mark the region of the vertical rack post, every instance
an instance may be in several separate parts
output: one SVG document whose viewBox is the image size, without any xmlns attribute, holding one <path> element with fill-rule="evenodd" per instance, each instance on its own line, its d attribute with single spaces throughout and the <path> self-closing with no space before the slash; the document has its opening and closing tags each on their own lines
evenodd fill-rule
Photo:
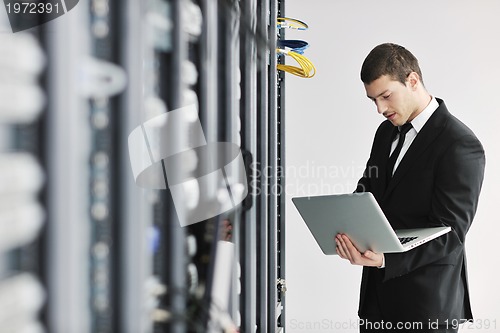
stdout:
<svg viewBox="0 0 500 333">
<path fill-rule="evenodd" d="M 89 171 L 87 167 L 90 152 L 88 118 L 88 105 L 79 92 L 77 78 L 79 60 L 90 51 L 88 35 L 82 33 L 82 26 L 88 28 L 86 10 L 76 12 L 72 20 L 56 20 L 55 25 L 57 32 L 50 35 L 47 41 L 49 62 L 48 67 L 48 87 L 49 111 L 47 115 L 47 151 L 51 151 L 47 161 L 49 183 L 47 187 L 48 212 L 49 216 L 47 244 L 48 264 L 48 286 L 50 297 L 48 308 L 48 330 L 57 333 L 69 332 L 77 328 L 84 332 L 90 332 L 91 320 L 89 305 L 89 240 L 88 187 Z"/>
<path fill-rule="evenodd" d="M 124 114 L 118 118 L 119 126 L 123 129 L 120 133 L 120 140 L 122 144 L 120 157 L 123 168 L 120 174 L 120 180 L 123 190 L 120 194 L 121 210 L 121 216 L 120 220 L 121 228 L 120 264 L 119 273 L 122 278 L 120 287 L 122 296 L 120 307 L 114 310 L 120 313 L 121 321 L 121 332 L 128 333 L 152 333 L 153 325 L 151 303 L 157 301 L 158 295 L 152 295 L 150 291 L 146 291 L 146 286 L 153 281 L 158 281 L 153 275 L 153 260 L 154 252 L 147 241 L 153 225 L 153 213 L 150 200 L 152 190 L 140 189 L 134 181 L 134 176 L 130 167 L 130 158 L 127 143 L 129 134 L 146 120 L 145 111 L 145 99 L 154 97 L 157 89 L 157 80 L 150 80 L 153 74 L 154 52 L 153 46 L 149 41 L 146 27 L 150 24 L 146 19 L 151 1 L 138 2 L 133 0 L 126 0 L 123 5 L 120 29 L 122 36 L 120 46 L 120 62 L 128 74 L 128 82 L 125 92 L 121 97 L 119 110 Z"/>
<path fill-rule="evenodd" d="M 276 154 L 277 162 L 277 184 L 280 189 L 277 202 L 277 258 L 278 282 L 278 301 L 281 305 L 280 314 L 278 321 L 278 327 L 285 327 L 285 294 L 286 288 L 284 284 L 286 267 L 285 266 L 285 225 L 286 195 L 285 190 L 286 186 L 285 171 L 286 164 L 285 157 L 285 144 L 286 140 L 285 135 L 285 73 L 281 71 L 278 73 L 277 90 L 277 140 L 276 144 L 277 148 Z M 278 17 L 285 17 L 285 0 L 278 0 Z M 285 39 L 284 29 L 279 34 L 279 40 Z M 281 62 L 284 63 L 283 56 Z"/>
<path fill-rule="evenodd" d="M 257 131 L 257 147 L 256 162 L 252 168 L 257 170 L 256 177 L 250 185 L 257 187 L 259 191 L 256 202 L 257 216 L 257 298 L 257 325 L 261 333 L 273 332 L 274 323 L 272 310 L 276 306 L 270 304 L 271 295 L 274 291 L 274 284 L 269 284 L 268 276 L 274 271 L 269 265 L 269 255 L 275 251 L 275 246 L 269 242 L 269 197 L 270 193 L 268 177 L 269 171 L 269 149 L 268 145 L 269 139 L 269 84 L 270 76 L 268 70 L 269 54 L 273 51 L 268 49 L 268 29 L 271 19 L 269 1 L 259 1 L 257 10 L 258 20 L 256 29 L 257 57 Z"/>
<path fill-rule="evenodd" d="M 187 321 L 185 317 L 187 302 L 187 271 L 186 230 L 179 225 L 178 213 L 174 206 L 171 191 L 161 191 L 159 195 L 160 199 L 157 208 L 157 221 L 160 226 L 161 235 L 164 245 L 164 258 L 165 262 L 160 264 L 165 265 L 162 273 L 167 287 L 166 304 L 172 318 L 164 328 L 173 333 L 183 333 L 187 331 Z M 175 110 L 183 106 L 183 94 L 186 88 L 182 78 L 182 70 L 184 62 L 187 58 L 188 43 L 185 30 L 186 25 L 184 12 L 186 0 L 170 0 L 173 26 L 172 33 L 172 53 L 167 57 L 161 54 L 160 65 L 160 73 L 161 77 L 160 88 L 160 96 L 165 100 L 169 110 Z M 178 127 L 167 122 L 166 126 L 170 140 L 159 144 L 169 146 L 182 144 L 187 138 L 187 130 L 182 126 Z M 173 167 L 181 171 L 183 167 L 177 159 Z M 162 164 L 165 183 L 167 184 L 167 179 L 164 159 Z M 162 329 L 157 326 L 158 331 Z"/>
<path fill-rule="evenodd" d="M 88 187 L 90 218 L 90 249 L 89 253 L 90 271 L 90 292 L 91 331 L 97 333 L 105 333 L 113 331 L 121 331 L 121 312 L 114 309 L 121 303 L 121 280 L 118 272 L 120 268 L 120 249 L 121 243 L 120 230 L 121 208 L 119 195 L 122 191 L 122 184 L 120 180 L 120 154 L 122 153 L 120 137 L 121 127 L 117 125 L 121 112 L 117 97 L 110 95 L 104 95 L 96 94 L 88 98 L 89 111 L 90 143 L 90 155 L 88 163 L 89 173 Z M 117 48 L 118 42 L 118 2 L 114 0 L 104 0 L 101 5 L 109 6 L 110 10 L 104 11 L 99 7 L 98 0 L 91 0 L 86 5 L 89 15 L 90 47 L 90 56 L 92 60 L 102 65 L 120 68 L 116 64 L 119 52 Z M 102 69 L 102 76 L 107 72 Z"/>
<path fill-rule="evenodd" d="M 275 50 L 278 39 L 285 39 L 284 29 L 278 30 L 276 22 L 278 17 L 285 17 L 285 0 L 272 1 L 270 13 L 271 20 L 269 34 L 277 37 L 271 39 L 273 43 L 271 52 L 269 69 L 270 73 L 269 100 L 269 108 L 270 112 L 269 119 L 270 126 L 269 149 L 270 167 L 273 171 L 270 181 L 270 188 L 272 192 L 270 196 L 270 206 L 269 213 L 271 217 L 269 228 L 269 243 L 275 246 L 274 250 L 270 257 L 269 268 L 274 270 L 269 282 L 276 288 L 270 296 L 270 311 L 273 315 L 274 321 L 274 331 L 285 328 L 285 299 L 284 295 L 285 267 L 285 180 L 285 151 L 284 146 L 285 138 L 284 134 L 285 124 L 284 114 L 285 86 L 285 73 L 276 70 L 277 63 L 284 63 L 284 58 L 278 58 Z"/>
<path fill-rule="evenodd" d="M 256 79 L 257 61 L 256 42 L 257 8 L 255 0 L 243 1 L 241 15 L 245 17 L 245 26 L 240 30 L 241 36 L 241 94 L 242 148 L 247 151 L 252 160 L 257 156 L 257 142 L 256 138 L 257 130 L 257 84 Z M 254 332 L 256 325 L 257 294 L 256 290 L 257 276 L 256 254 L 257 234 L 256 229 L 257 212 L 255 203 L 257 196 L 257 188 L 249 187 L 249 195 L 252 203 L 243 213 L 241 221 L 241 229 L 242 233 L 241 242 L 242 247 L 240 259 L 242 268 L 242 299 L 241 303 L 242 331 L 247 332 Z M 249 180 L 257 177 L 254 167 L 247 170 Z"/>
</svg>

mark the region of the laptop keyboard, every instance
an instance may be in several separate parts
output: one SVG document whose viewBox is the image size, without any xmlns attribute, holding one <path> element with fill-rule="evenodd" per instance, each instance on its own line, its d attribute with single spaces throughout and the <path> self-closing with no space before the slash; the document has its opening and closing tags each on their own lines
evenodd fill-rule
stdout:
<svg viewBox="0 0 500 333">
<path fill-rule="evenodd" d="M 414 237 L 400 237 L 399 239 L 402 245 L 403 245 L 413 240 L 419 238 L 416 236 L 412 236 Z"/>
</svg>

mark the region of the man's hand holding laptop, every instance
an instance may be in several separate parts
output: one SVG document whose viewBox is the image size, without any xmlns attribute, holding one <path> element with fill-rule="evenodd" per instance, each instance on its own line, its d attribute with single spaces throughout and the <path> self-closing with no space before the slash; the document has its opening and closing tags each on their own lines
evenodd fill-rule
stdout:
<svg viewBox="0 0 500 333">
<path fill-rule="evenodd" d="M 353 245 L 351 241 L 346 235 L 342 234 L 338 234 L 335 238 L 336 245 L 336 249 L 337 253 L 341 258 L 349 260 L 351 264 L 356 265 L 375 267 L 381 267 L 384 263 L 384 253 L 376 253 L 368 250 L 362 253 Z"/>
</svg>

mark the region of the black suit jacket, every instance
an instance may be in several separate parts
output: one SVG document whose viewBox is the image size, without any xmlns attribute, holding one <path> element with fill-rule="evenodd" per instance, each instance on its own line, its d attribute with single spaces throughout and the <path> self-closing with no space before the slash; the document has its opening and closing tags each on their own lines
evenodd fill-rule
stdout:
<svg viewBox="0 0 500 333">
<path fill-rule="evenodd" d="M 365 172 L 358 184 L 357 192 L 372 192 L 394 229 L 440 226 L 450 226 L 453 231 L 421 246 L 404 253 L 385 253 L 385 269 L 364 267 L 362 278 L 359 311 L 360 318 L 379 317 L 392 321 L 420 321 L 426 325 L 429 320 L 442 324 L 453 319 L 472 319 L 468 288 L 464 242 L 476 211 L 484 174 L 485 160 L 483 147 L 471 130 L 449 113 L 443 101 L 437 98 L 439 106 L 415 138 L 389 182 L 386 181 L 386 166 L 395 127 L 388 121 L 383 122 L 377 130 Z"/>
</svg>

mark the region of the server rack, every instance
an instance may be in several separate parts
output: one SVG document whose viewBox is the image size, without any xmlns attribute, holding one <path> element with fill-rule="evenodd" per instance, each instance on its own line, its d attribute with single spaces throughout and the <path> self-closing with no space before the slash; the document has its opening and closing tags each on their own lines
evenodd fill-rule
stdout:
<svg viewBox="0 0 500 333">
<path fill-rule="evenodd" d="M 121 202 L 122 185 L 120 181 L 122 147 L 119 122 L 121 112 L 116 95 L 121 94 L 126 84 L 126 73 L 117 63 L 119 38 L 117 2 L 110 0 L 81 1 L 73 11 L 45 28 L 45 41 L 49 61 L 47 73 L 48 106 L 45 125 L 48 181 L 47 186 L 48 229 L 47 240 L 47 285 L 50 300 L 47 304 L 47 329 L 52 332 L 71 332 L 77 330 L 92 332 L 121 331 L 121 317 L 118 309 L 121 302 L 120 256 Z"/>
<path fill-rule="evenodd" d="M 31 152 L 45 181 L 39 200 L 45 215 L 45 228 L 37 231 L 20 249 L 0 254 L 0 287 L 15 272 L 30 271 L 32 291 L 39 301 L 29 323 L 40 331 L 72 333 L 89 332 L 215 332 L 237 330 L 241 332 L 281 332 L 285 327 L 284 206 L 284 74 L 277 71 L 276 40 L 285 36 L 276 27 L 277 16 L 284 16 L 284 1 L 194 0 L 80 0 L 71 10 L 55 20 L 29 32 L 45 51 L 46 68 L 39 82 L 47 99 L 40 119 L 26 125 L 1 125 L 2 151 L 21 150 Z M 130 134 L 139 127 L 146 134 L 149 121 L 163 115 L 170 117 L 186 106 L 193 106 L 197 112 L 197 121 L 180 118 L 179 122 L 167 122 L 165 135 L 157 143 L 160 150 L 174 149 L 172 145 L 189 146 L 194 139 L 193 133 L 200 128 L 208 145 L 237 146 L 242 161 L 224 169 L 224 180 L 198 181 L 210 169 L 202 148 L 196 151 L 197 162 L 187 169 L 185 160 L 161 159 L 163 186 L 141 186 L 133 169 Z M 167 172 L 171 168 L 181 171 L 176 176 L 196 184 L 198 194 L 187 193 L 185 207 L 178 206 Z M 182 226 L 182 218 L 195 215 L 200 207 L 208 207 L 216 212 L 195 223 Z M 226 161 L 227 150 L 217 148 L 214 152 L 217 162 Z M 11 301 L 14 294 L 0 291 L 0 302 Z M 248 193 L 243 201 L 238 200 L 245 184 Z M 8 212 L 2 205 L 0 213 Z"/>
</svg>

